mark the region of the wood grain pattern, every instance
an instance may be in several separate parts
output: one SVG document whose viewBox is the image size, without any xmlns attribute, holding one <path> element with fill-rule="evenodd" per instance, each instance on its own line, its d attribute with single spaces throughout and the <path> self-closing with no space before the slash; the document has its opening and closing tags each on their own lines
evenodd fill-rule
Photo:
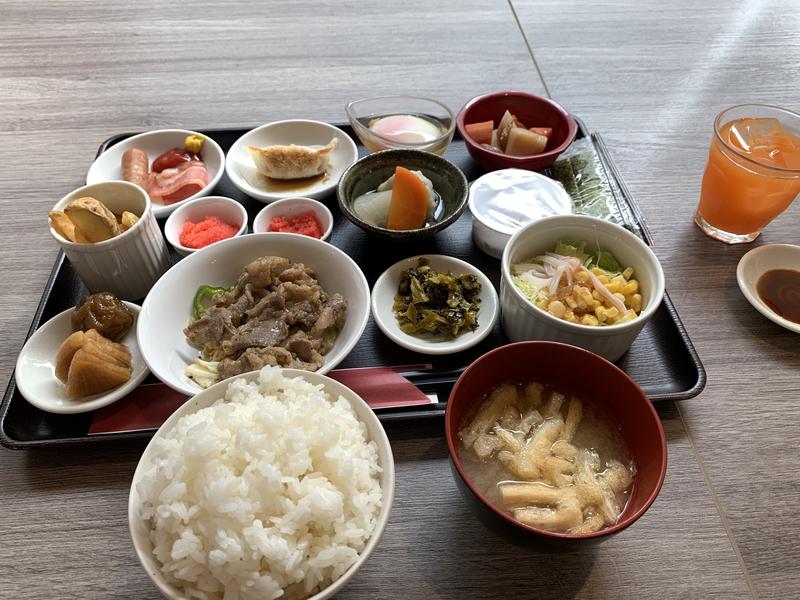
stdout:
<svg viewBox="0 0 800 600">
<path fill-rule="evenodd" d="M 706 238 L 692 223 L 714 117 L 723 107 L 742 102 L 765 102 L 800 110 L 793 79 L 785 75 L 800 66 L 800 45 L 796 35 L 800 22 L 799 2 L 749 1 L 737 3 L 672 0 L 665 2 L 571 2 L 568 12 L 556 10 L 562 3 L 533 0 L 515 0 L 515 5 L 553 97 L 602 130 L 655 235 L 657 253 L 666 271 L 667 286 L 708 371 L 708 387 L 698 400 L 679 406 L 718 498 L 719 504 L 757 595 L 762 598 L 784 598 L 800 589 L 800 551 L 787 533 L 796 529 L 795 497 L 800 483 L 795 457 L 800 447 L 800 408 L 797 403 L 800 355 L 797 336 L 771 323 L 751 308 L 736 286 L 735 271 L 739 258 L 753 247 L 768 243 L 798 243 L 797 226 L 800 210 L 797 203 L 770 225 L 755 244 L 731 248 Z"/>
<path fill-rule="evenodd" d="M 343 103 L 359 96 L 409 92 L 436 97 L 456 108 L 473 95 L 503 88 L 542 89 L 507 4 L 477 2 L 272 2 L 262 4 L 205 0 L 184 6 L 150 2 L 80 4 L 53 0 L 43 3 L 0 0 L 0 165 L 0 204 L 9 218 L 0 221 L 0 251 L 6 284 L 0 298 L 5 334 L 0 344 L 0 384 L 6 384 L 57 250 L 44 225 L 44 214 L 60 196 L 81 184 L 99 141 L 116 132 L 168 126 L 215 127 L 254 124 L 291 116 L 343 120 Z M 509 583 L 515 578 L 544 598 L 741 597 L 749 592 L 675 406 L 660 408 L 669 443 L 670 463 L 665 488 L 654 506 L 635 526 L 598 547 L 560 554 L 516 548 L 478 525 L 458 495 L 450 474 L 440 423 L 388 428 L 397 463 L 397 498 L 389 527 L 373 558 L 340 597 L 398 597 L 482 598 L 523 594 Z M 685 407 L 692 431 L 713 412 L 735 415 L 722 423 L 722 433 L 697 434 L 698 445 L 715 481 L 714 465 L 730 469 L 730 439 L 723 435 L 745 425 L 749 398 L 725 398 L 760 367 L 742 369 L 728 349 L 736 346 L 757 356 L 763 345 L 786 361 L 777 386 L 785 405 L 793 381 L 785 375 L 796 360 L 787 337 L 748 310 L 732 291 L 722 266 L 741 251 L 709 246 L 710 257 L 702 265 L 679 252 L 683 242 L 705 249 L 708 244 L 686 223 L 669 224 L 673 214 L 688 214 L 697 192 L 686 194 L 697 177 L 676 183 L 663 175 L 672 163 L 688 172 L 702 168 L 704 142 L 693 136 L 687 153 L 678 153 L 679 132 L 655 145 L 640 142 L 651 102 L 660 105 L 658 78 L 678 74 L 659 51 L 643 51 L 653 31 L 649 13 L 630 5 L 613 11 L 602 29 L 611 37 L 592 38 L 593 11 L 576 3 L 565 18 L 583 38 L 579 45 L 550 25 L 548 46 L 569 51 L 555 64 L 567 82 L 550 84 L 569 107 L 606 135 L 654 229 L 674 300 L 716 374 L 733 378 Z M 0 505 L 2 598 L 158 598 L 157 592 L 138 565 L 127 534 L 126 516 L 128 484 L 143 446 L 134 444 L 55 452 L 0 452 Z M 714 20 L 687 25 L 676 6 L 665 8 L 672 39 L 665 46 L 674 51 L 687 27 L 696 38 L 683 60 L 717 29 Z M 703 290 L 732 313 L 720 329 L 721 338 L 701 334 L 708 310 Z M 612 35 L 621 19 L 639 42 L 623 64 L 611 65 L 623 44 Z M 770 557 L 754 517 L 742 535 L 767 564 Z M 615 111 L 615 85 L 631 86 L 634 96 L 621 105 L 640 120 L 627 120 Z M 532 2 L 524 5 L 539 21 L 562 10 L 554 4 Z M 797 475 L 767 483 L 788 501 Z M 771 59 L 763 51 L 744 68 L 764 82 L 760 67 Z M 780 568 L 764 569 L 783 585 L 792 584 Z M 777 441 L 764 446 L 765 462 L 779 455 Z M 579 83 L 595 77 L 598 90 L 590 95 Z M 770 420 L 758 430 L 765 436 L 781 428 Z M 748 474 L 768 463 L 749 457 Z M 762 41 L 763 31 L 747 38 L 753 47 Z M 764 520 L 771 514 L 764 507 L 753 514 Z M 725 481 L 740 485 L 744 476 L 734 475 Z M 702 87 L 697 75 L 687 85 Z M 765 334 L 757 344 L 749 333 Z"/>
</svg>

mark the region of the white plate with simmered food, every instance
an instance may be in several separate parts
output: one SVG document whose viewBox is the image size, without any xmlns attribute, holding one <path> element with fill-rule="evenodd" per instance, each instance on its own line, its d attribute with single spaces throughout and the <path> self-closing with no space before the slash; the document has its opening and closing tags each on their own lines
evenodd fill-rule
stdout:
<svg viewBox="0 0 800 600">
<path fill-rule="evenodd" d="M 419 353 L 431 355 L 451 354 L 468 349 L 485 339 L 494 327 L 499 313 L 498 296 L 490 280 L 477 268 L 464 261 L 444 255 L 426 255 L 406 258 L 389 267 L 377 280 L 372 290 L 371 303 L 373 318 L 383 333 L 400 346 Z"/>
<path fill-rule="evenodd" d="M 219 381 L 269 365 L 327 373 L 343 360 L 361 337 L 369 316 L 369 287 L 359 266 L 338 248 L 314 238 L 290 233 L 261 233 L 229 238 L 197 251 L 180 261 L 155 283 L 143 304 L 137 326 L 137 337 L 144 359 L 155 376 L 173 389 L 191 396 Z"/>
<path fill-rule="evenodd" d="M 89 170 L 86 179 L 87 185 L 114 180 L 124 180 L 138 185 L 149 193 L 155 218 L 166 218 L 181 202 L 209 195 L 219 181 L 224 171 L 225 155 L 219 145 L 212 139 L 197 132 L 180 129 L 165 129 L 146 132 L 126 138 L 110 147 L 94 161 Z"/>
<path fill-rule="evenodd" d="M 28 339 L 17 360 L 15 374 L 17 389 L 30 404 L 46 412 L 68 414 L 92 411 L 108 405 L 122 398 L 133 390 L 145 379 L 149 372 L 136 341 L 136 323 L 140 307 L 130 302 L 124 302 L 132 317 L 132 322 L 124 333 L 117 329 L 118 336 L 103 330 L 106 335 L 99 334 L 96 329 L 74 332 L 72 316 L 76 309 L 71 308 L 57 315 L 45 323 Z M 99 393 L 93 390 L 107 388 Z"/>
<path fill-rule="evenodd" d="M 226 173 L 234 185 L 245 194 L 263 202 L 299 196 L 318 199 L 332 193 L 345 170 L 359 157 L 355 143 L 344 131 L 327 123 L 310 120 L 285 120 L 270 123 L 251 130 L 234 143 L 229 150 L 225 162 Z"/>
</svg>

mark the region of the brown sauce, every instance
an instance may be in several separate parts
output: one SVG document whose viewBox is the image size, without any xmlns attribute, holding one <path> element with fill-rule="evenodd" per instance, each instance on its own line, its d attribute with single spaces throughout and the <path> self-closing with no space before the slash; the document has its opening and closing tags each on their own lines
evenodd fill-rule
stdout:
<svg viewBox="0 0 800 600">
<path fill-rule="evenodd" d="M 270 178 L 260 174 L 258 175 L 259 187 L 268 192 L 285 193 L 297 192 L 305 190 L 314 186 L 319 183 L 325 183 L 328 179 L 328 175 L 325 173 L 309 178 L 282 180 Z"/>
<path fill-rule="evenodd" d="M 760 277 L 757 283 L 757 291 L 760 298 L 770 309 L 783 318 L 796 323 L 800 323 L 800 271 L 788 269 L 774 269 L 766 272 Z"/>
</svg>

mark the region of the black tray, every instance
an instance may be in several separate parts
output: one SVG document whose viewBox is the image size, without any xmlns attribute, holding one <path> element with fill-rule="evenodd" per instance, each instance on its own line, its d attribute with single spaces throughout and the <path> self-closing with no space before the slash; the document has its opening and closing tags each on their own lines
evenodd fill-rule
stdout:
<svg viewBox="0 0 800 600">
<path fill-rule="evenodd" d="M 705 370 L 669 298 L 665 296 L 662 305 L 645 327 L 629 352 L 616 363 L 640 384 L 653 402 L 687 399 L 698 395 L 705 385 Z M 497 323 L 491 334 L 481 343 L 471 349 L 449 356 L 423 356 L 397 346 L 380 332 L 371 319 L 362 338 L 339 368 L 431 364 L 433 369 L 413 375 L 412 380 L 425 394 L 436 394 L 440 401 L 427 405 L 377 411 L 382 421 L 426 419 L 443 415 L 450 389 L 460 373 L 470 362 L 490 349 L 508 342 Z M 335 194 L 323 200 L 333 211 L 335 222 L 330 242 L 348 253 L 363 269 L 370 286 L 388 266 L 412 254 L 439 253 L 464 259 L 482 270 L 499 287 L 500 262 L 479 250 L 471 240 L 471 217 L 468 211 L 454 224 L 430 239 L 419 242 L 387 244 L 381 240 L 381 252 L 374 252 L 377 241 L 345 219 L 336 206 Z M 92 436 L 86 435 L 94 413 L 67 415 L 46 413 L 30 405 L 17 390 L 12 376 L 0 407 L 0 444 L 13 449 L 105 442 L 124 439 L 146 439 L 152 436 L 153 430 Z M 75 304 L 88 292 L 67 259 L 60 252 L 28 332 L 28 337 L 44 322 Z M 470 182 L 484 173 L 469 156 L 463 141 L 456 136 L 444 156 L 462 169 Z M 593 137 L 596 148 L 603 159 L 608 174 L 640 223 L 644 239 L 650 244 L 646 226 L 600 140 Z M 264 205 L 241 193 L 224 174 L 214 193 L 239 200 L 248 210 L 250 222 Z M 226 151 L 247 129 L 202 130 Z M 134 134 L 115 135 L 101 144 L 98 155 L 114 144 Z M 357 142 L 361 156 L 368 154 L 349 126 L 339 126 Z M 590 135 L 580 120 L 578 138 Z M 170 248 L 172 261 L 181 258 Z M 144 383 L 156 381 L 151 375 Z"/>
</svg>

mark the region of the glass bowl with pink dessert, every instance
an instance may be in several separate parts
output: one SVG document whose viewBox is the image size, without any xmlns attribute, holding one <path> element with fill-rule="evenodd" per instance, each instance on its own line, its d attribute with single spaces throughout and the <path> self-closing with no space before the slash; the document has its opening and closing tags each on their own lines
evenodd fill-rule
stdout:
<svg viewBox="0 0 800 600">
<path fill-rule="evenodd" d="M 455 128 L 455 116 L 447 106 L 435 100 L 411 96 L 383 96 L 353 101 L 346 105 L 345 109 L 353 130 L 364 145 L 372 152 L 390 149 L 409 149 L 422 150 L 442 155 L 452 140 Z"/>
</svg>

